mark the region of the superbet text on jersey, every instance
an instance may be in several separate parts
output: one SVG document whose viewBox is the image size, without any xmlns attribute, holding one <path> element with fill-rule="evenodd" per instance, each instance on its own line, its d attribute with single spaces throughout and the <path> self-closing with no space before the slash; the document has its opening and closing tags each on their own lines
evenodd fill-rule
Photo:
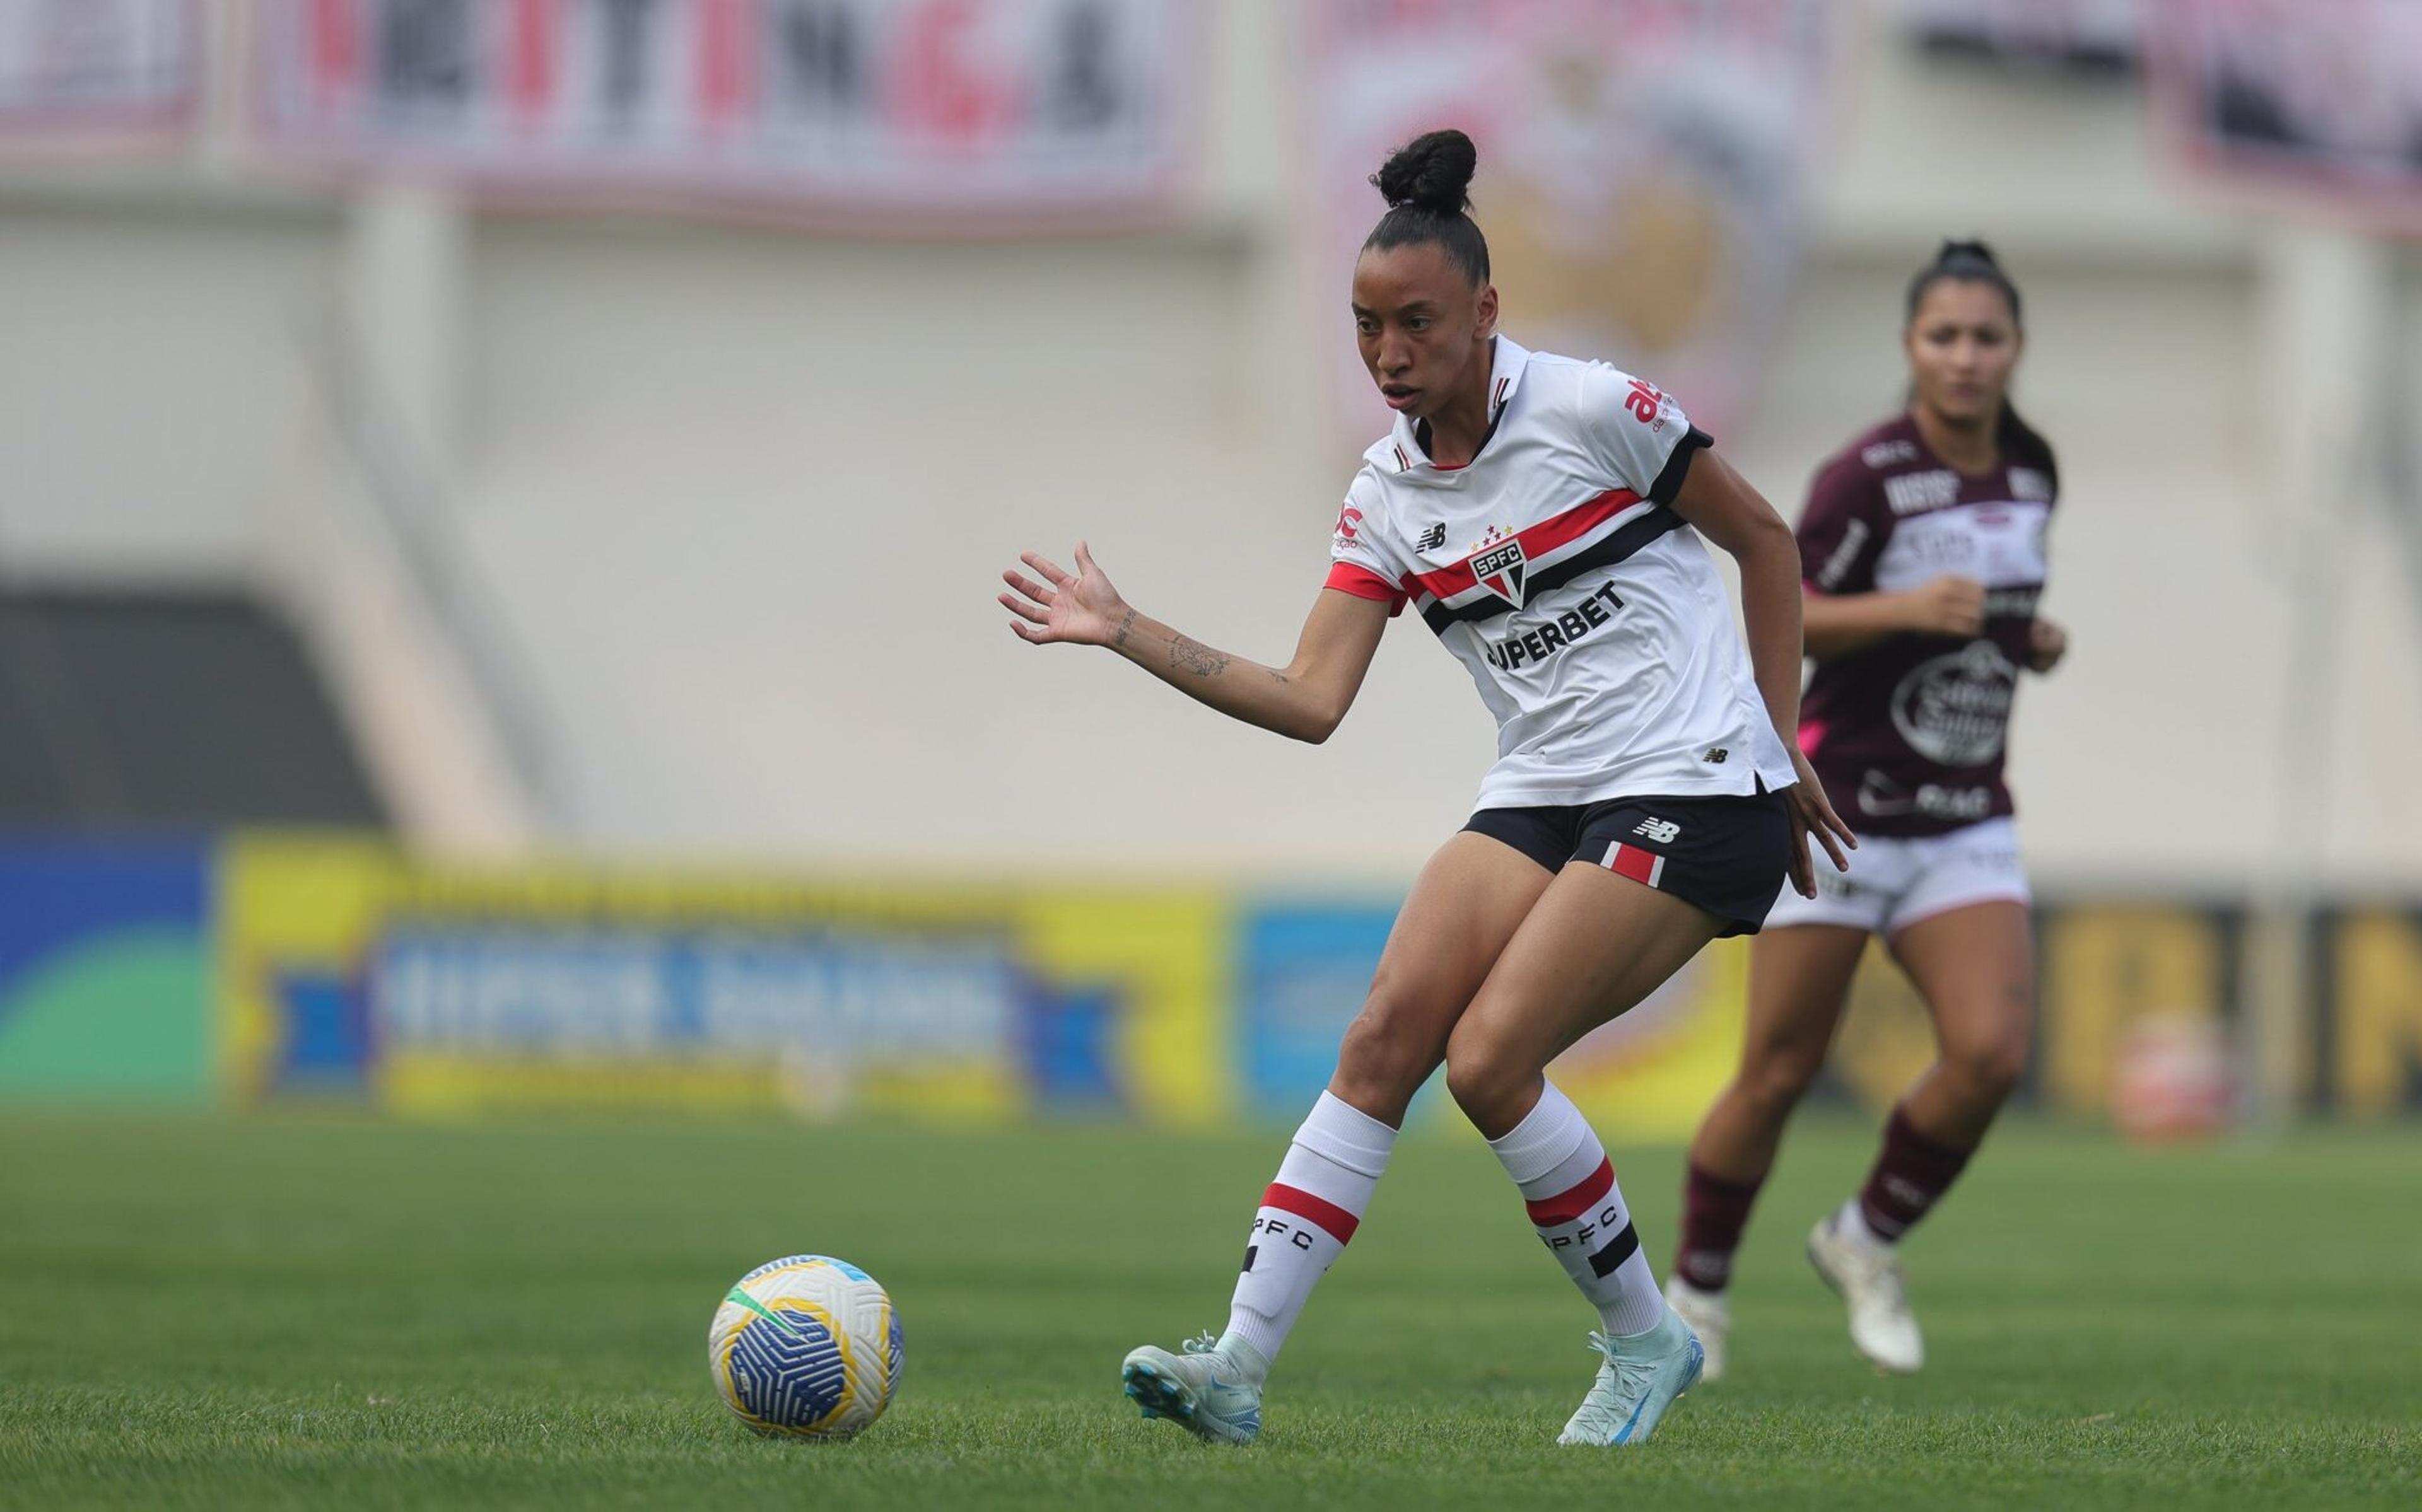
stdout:
<svg viewBox="0 0 2422 1512">
<path fill-rule="evenodd" d="M 2047 534 L 2058 487 L 2050 449 L 2025 432 L 2013 437 L 1999 466 L 1982 475 L 1960 474 L 1935 457 L 1906 414 L 1863 434 L 1819 471 L 1797 531 L 1809 591 L 1843 595 L 1910 590 L 1947 573 L 1977 580 L 1986 590 L 1984 629 L 1975 638 L 1900 633 L 1818 663 L 1803 699 L 1800 741 L 1836 809 L 1861 833 L 1900 836 L 1936 834 L 2013 812 L 2004 771 L 2005 741 L 2020 669 L 2026 663 L 2035 612 L 2047 577 Z"/>
<path fill-rule="evenodd" d="M 1327 587 L 1417 611 L 1470 673 L 1500 727 L 1499 757 L 1485 778 L 1475 806 L 1572 805 L 1633 795 L 1743 795 L 1790 785 L 1795 772 L 1755 687 L 1724 589 L 1702 540 L 1671 507 L 1695 450 L 1708 444 L 1668 395 L 1607 365 L 1529 351 L 1497 336 L 1490 382 L 1491 429 L 1469 466 L 1441 468 L 1423 455 L 1416 424 L 1400 415 L 1392 435 L 1368 450 L 1339 519 Z"/>
</svg>

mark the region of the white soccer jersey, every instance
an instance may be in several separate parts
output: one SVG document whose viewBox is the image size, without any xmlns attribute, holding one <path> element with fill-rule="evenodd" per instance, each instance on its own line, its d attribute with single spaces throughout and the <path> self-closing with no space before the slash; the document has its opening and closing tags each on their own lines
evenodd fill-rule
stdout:
<svg viewBox="0 0 2422 1512">
<path fill-rule="evenodd" d="M 1670 507 L 1693 450 L 1709 444 L 1667 395 L 1605 364 L 1529 351 L 1497 336 L 1491 382 L 1492 430 L 1466 467 L 1439 468 L 1422 452 L 1409 418 L 1367 453 L 1337 524 L 1328 587 L 1401 607 L 1408 600 L 1469 671 L 1500 727 L 1499 757 L 1482 783 L 1475 808 L 1583 804 L 1618 797 L 1744 795 L 1794 783 L 1795 772 L 1756 689 L 1726 592 L 1700 538 Z"/>
</svg>

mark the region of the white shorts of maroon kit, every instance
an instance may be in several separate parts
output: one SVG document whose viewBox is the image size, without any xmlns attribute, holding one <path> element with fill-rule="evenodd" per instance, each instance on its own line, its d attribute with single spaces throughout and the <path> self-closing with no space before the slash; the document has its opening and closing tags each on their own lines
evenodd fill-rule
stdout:
<svg viewBox="0 0 2422 1512">
<path fill-rule="evenodd" d="M 1786 883 L 1765 926 L 1769 930 L 1801 925 L 1838 925 L 1890 936 L 1929 916 L 1990 901 L 2031 902 L 2013 820 L 2005 817 L 1979 822 L 1944 834 L 1905 838 L 1863 836 L 1858 850 L 1848 852 L 1849 872 L 1838 873 L 1817 845 L 1810 843 L 1819 896 L 1807 899 Z"/>
</svg>

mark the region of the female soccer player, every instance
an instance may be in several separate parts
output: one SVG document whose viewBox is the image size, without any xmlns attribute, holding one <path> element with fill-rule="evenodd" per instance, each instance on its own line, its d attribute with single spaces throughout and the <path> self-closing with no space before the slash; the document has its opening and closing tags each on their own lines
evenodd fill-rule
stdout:
<svg viewBox="0 0 2422 1512">
<path fill-rule="evenodd" d="M 1661 1300 L 1600 1141 L 1542 1068 L 1581 1035 L 1634 1005 L 1714 937 L 1757 929 L 1785 876 L 1814 893 L 1806 835 L 1816 831 L 1839 867 L 1844 830 L 1784 732 L 1796 726 L 1801 665 L 1799 562 L 1787 528 L 1659 389 L 1606 366 L 1527 351 L 1501 335 L 1483 234 L 1465 213 L 1475 149 L 1460 132 L 1421 136 L 1373 178 L 1391 207 L 1367 240 L 1353 273 L 1352 311 L 1364 364 L 1398 420 L 1366 455 L 1336 525 L 1330 571 L 1287 665 L 1268 668 L 1208 647 L 1128 606 L 1080 541 L 1073 573 L 1030 552 L 1000 598 L 1025 641 L 1106 646 L 1217 711 L 1308 742 L 1324 740 L 1349 709 L 1387 621 L 1409 602 L 1470 673 L 1502 734 L 1471 820 L 1429 861 L 1401 912 L 1329 1085 L 1298 1132 L 1252 1221 L 1226 1333 L 1174 1353 L 1147 1346 L 1125 1358 L 1122 1380 L 1147 1416 L 1171 1417 L 1205 1439 L 1252 1440 L 1266 1376 L 1317 1279 L 1355 1233 L 1416 1089 L 1444 1061 L 1450 1092 L 1500 1157 L 1541 1238 L 1600 1315 L 1602 1367 L 1562 1440 L 1600 1445 L 1644 1442 L 1700 1371 L 1701 1347 Z M 1701 534 L 1738 559 L 1749 642 L 1747 658 Z"/>
<path fill-rule="evenodd" d="M 1912 382 L 1907 412 L 1860 435 L 1818 472 L 1797 535 L 1806 581 L 1806 644 L 1817 664 L 1801 710 L 1798 740 L 1832 800 L 1870 839 L 1847 877 L 1825 877 L 1813 899 L 1783 896 L 1751 954 L 1749 1021 L 1740 1070 L 1709 1112 L 1691 1148 L 1682 1238 L 1667 1296 L 1705 1342 L 1706 1379 L 1722 1374 L 1730 1318 L 1723 1292 L 1746 1217 L 1774 1158 L 1785 1119 L 1820 1068 L 1867 937 L 1879 933 L 1927 1003 L 1938 1036 L 1939 1055 L 1889 1115 L 1880 1151 L 1862 1190 L 1815 1226 L 1806 1248 L 1816 1271 L 1845 1298 L 1854 1346 L 1881 1369 L 1913 1372 L 1923 1363 L 1922 1338 L 1906 1302 L 1895 1244 L 1955 1180 L 2025 1068 L 2034 989 L 2028 900 L 2003 772 L 2005 740 L 2020 668 L 2048 673 L 2066 652 L 2066 632 L 2035 611 L 2046 579 L 2046 532 L 2058 484 L 2052 449 L 2012 409 L 2006 393 L 2022 347 L 2020 292 L 1982 242 L 1948 242 L 1910 285 L 1903 341 Z"/>
</svg>

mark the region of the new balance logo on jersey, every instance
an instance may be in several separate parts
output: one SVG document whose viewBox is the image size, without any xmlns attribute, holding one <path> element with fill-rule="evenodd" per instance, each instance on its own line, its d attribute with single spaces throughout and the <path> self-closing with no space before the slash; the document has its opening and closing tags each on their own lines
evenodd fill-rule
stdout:
<svg viewBox="0 0 2422 1512">
<path fill-rule="evenodd" d="M 1517 610 L 1522 606 L 1527 557 L 1519 539 L 1515 539 L 1473 556 L 1469 564 L 1479 585 Z"/>
<path fill-rule="evenodd" d="M 1634 834 L 1659 844 L 1669 844 L 1677 839 L 1681 827 L 1675 822 L 1651 818 L 1644 820 L 1635 828 Z"/>
<path fill-rule="evenodd" d="M 1432 524 L 1421 533 L 1416 541 L 1416 550 L 1422 552 L 1435 551 L 1442 547 L 1446 538 L 1447 528 L 1443 521 Z"/>
</svg>

